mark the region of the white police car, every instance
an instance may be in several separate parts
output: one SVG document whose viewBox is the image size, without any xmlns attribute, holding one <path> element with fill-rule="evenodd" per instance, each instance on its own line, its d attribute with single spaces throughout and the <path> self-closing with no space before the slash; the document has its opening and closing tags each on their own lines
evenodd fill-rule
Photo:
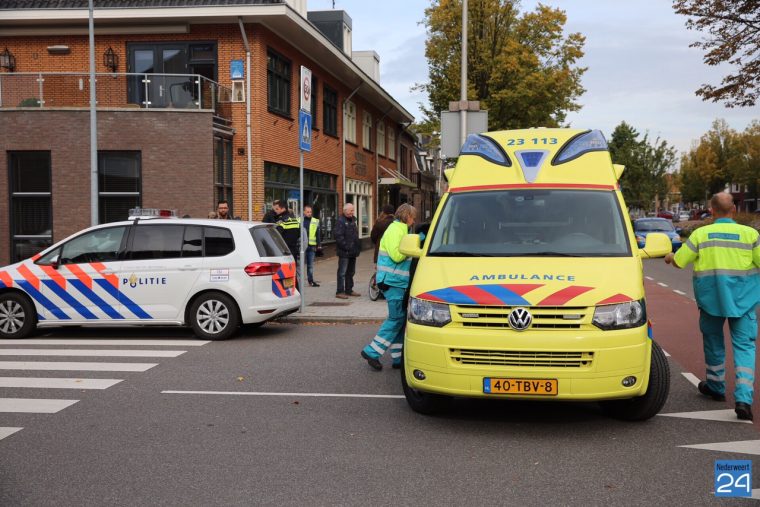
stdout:
<svg viewBox="0 0 760 507">
<path fill-rule="evenodd" d="M 217 340 L 229 338 L 243 324 L 261 324 L 299 309 L 301 297 L 295 286 L 295 263 L 283 239 L 272 224 L 226 220 L 159 218 L 137 220 L 105 224 L 89 228 L 65 239 L 32 258 L 0 269 L 0 338 L 24 338 L 38 328 L 71 325 L 190 325 L 199 338 Z"/>
</svg>

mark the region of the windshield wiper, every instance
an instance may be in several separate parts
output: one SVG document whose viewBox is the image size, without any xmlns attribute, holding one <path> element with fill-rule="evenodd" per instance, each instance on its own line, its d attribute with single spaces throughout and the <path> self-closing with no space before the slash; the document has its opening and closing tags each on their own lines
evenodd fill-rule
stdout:
<svg viewBox="0 0 760 507">
<path fill-rule="evenodd" d="M 582 255 L 566 253 L 549 251 L 542 251 L 544 252 L 539 252 L 527 253 L 523 255 L 527 257 L 540 256 L 564 257 L 582 257 Z"/>
<path fill-rule="evenodd" d="M 490 254 L 470 252 L 460 251 L 444 251 L 442 252 L 431 252 L 430 255 L 432 256 L 455 257 L 494 257 Z"/>
</svg>

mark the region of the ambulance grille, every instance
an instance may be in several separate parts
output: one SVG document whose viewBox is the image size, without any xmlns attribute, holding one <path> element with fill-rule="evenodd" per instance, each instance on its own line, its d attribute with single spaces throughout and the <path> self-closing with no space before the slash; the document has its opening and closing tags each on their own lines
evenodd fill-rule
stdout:
<svg viewBox="0 0 760 507">
<path fill-rule="evenodd" d="M 583 307 L 527 307 L 533 317 L 533 321 L 529 329 L 542 330 L 566 330 L 586 328 L 590 325 L 586 317 L 592 313 L 593 308 Z M 455 321 L 459 322 L 463 327 L 476 328 L 498 328 L 509 329 L 508 316 L 515 307 L 505 306 L 468 306 L 460 305 L 454 307 Z"/>
<path fill-rule="evenodd" d="M 509 366 L 534 367 L 577 368 L 591 368 L 593 361 L 594 352 L 549 352 L 494 350 L 466 349 L 449 349 L 450 358 L 457 364 L 466 365 Z"/>
</svg>

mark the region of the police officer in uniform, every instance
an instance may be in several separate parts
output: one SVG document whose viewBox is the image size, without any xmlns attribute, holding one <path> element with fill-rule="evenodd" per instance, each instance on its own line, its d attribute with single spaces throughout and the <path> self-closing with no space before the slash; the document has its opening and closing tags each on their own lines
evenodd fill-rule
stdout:
<svg viewBox="0 0 760 507">
<path fill-rule="evenodd" d="M 300 222 L 288 209 L 284 202 L 280 200 L 274 200 L 272 207 L 273 213 L 264 217 L 264 221 L 277 224 L 277 228 L 283 238 L 295 260 L 296 264 L 296 284 L 300 279 L 299 271 L 300 247 L 301 239 Z"/>
<path fill-rule="evenodd" d="M 304 207 L 303 228 L 306 234 L 308 243 L 305 252 L 305 258 L 307 273 L 307 279 L 310 286 L 315 287 L 321 286 L 313 279 L 313 270 L 314 258 L 318 250 L 321 250 L 321 233 L 319 228 L 320 220 L 313 217 L 313 210 L 311 206 L 307 205 Z"/>
<path fill-rule="evenodd" d="M 675 255 L 669 253 L 664 261 L 680 269 L 694 262 L 693 286 L 700 313 L 700 329 L 703 335 L 706 370 L 706 380 L 699 383 L 698 388 L 699 392 L 718 401 L 725 401 L 725 351 L 723 331 L 724 321 L 728 319 L 733 349 L 735 377 L 735 412 L 740 420 L 753 420 L 752 406 L 757 332 L 756 306 L 760 300 L 760 235 L 755 229 L 737 224 L 733 219 L 736 211 L 731 194 L 719 193 L 713 196 L 710 202 L 710 208 L 715 219 L 713 224 L 696 229 Z"/>
</svg>

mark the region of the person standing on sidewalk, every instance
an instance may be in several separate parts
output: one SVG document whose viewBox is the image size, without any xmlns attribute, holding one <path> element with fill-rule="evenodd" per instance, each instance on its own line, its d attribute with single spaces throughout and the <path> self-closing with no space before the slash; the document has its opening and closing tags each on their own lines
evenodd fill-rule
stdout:
<svg viewBox="0 0 760 507">
<path fill-rule="evenodd" d="M 337 276 L 337 285 L 336 298 L 346 299 L 350 296 L 360 296 L 360 294 L 353 291 L 356 260 L 360 253 L 361 247 L 359 239 L 353 204 L 348 203 L 343 206 L 343 215 L 338 218 L 333 232 L 336 243 L 337 254 L 339 258 Z"/>
<path fill-rule="evenodd" d="M 382 291 L 388 305 L 388 316 L 381 326 L 373 340 L 361 351 L 361 357 L 365 359 L 370 367 L 377 371 L 383 369 L 379 359 L 389 347 L 391 350 L 392 366 L 395 370 L 401 367 L 404 332 L 406 321 L 406 309 L 403 304 L 406 291 L 410 284 L 410 275 L 411 259 L 403 255 L 399 250 L 400 244 L 404 236 L 408 234 L 416 218 L 416 209 L 408 204 L 402 204 L 396 212 L 395 219 L 386 230 L 380 242 L 377 267 L 377 284 Z"/>
<path fill-rule="evenodd" d="M 724 321 L 728 320 L 733 349 L 735 377 L 735 411 L 739 420 L 753 420 L 752 410 L 754 375 L 757 331 L 756 307 L 760 299 L 760 234 L 753 228 L 737 224 L 733 219 L 736 209 L 731 194 L 723 192 L 714 195 L 710 202 L 710 208 L 715 220 L 713 224 L 697 228 L 676 254 L 669 253 L 664 261 L 680 269 L 694 262 L 693 286 L 696 299 L 700 312 L 700 329 L 702 333 L 706 368 L 706 380 L 698 384 L 699 392 L 718 401 L 725 401 L 725 348 L 723 331 Z"/>
<path fill-rule="evenodd" d="M 321 232 L 319 228 L 319 220 L 313 217 L 313 208 L 307 204 L 304 208 L 304 214 L 302 226 L 307 237 L 307 246 L 305 252 L 305 258 L 307 274 L 307 280 L 310 286 L 315 287 L 321 286 L 313 279 L 313 265 L 316 252 L 322 248 L 321 243 Z"/>
</svg>

